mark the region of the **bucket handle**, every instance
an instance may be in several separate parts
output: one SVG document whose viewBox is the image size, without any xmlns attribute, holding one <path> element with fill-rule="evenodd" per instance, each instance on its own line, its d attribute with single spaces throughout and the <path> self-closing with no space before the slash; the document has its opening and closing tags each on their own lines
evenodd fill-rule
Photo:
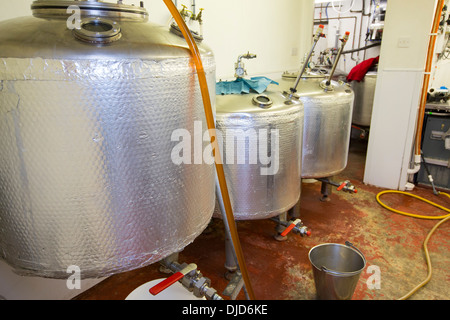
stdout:
<svg viewBox="0 0 450 320">
<path fill-rule="evenodd" d="M 361 255 L 363 259 L 365 264 L 366 264 L 366 260 L 364 254 L 350 242 L 349 241 L 345 241 L 345 245 L 346 245 L 354 249 L 361 254 Z"/>
<path fill-rule="evenodd" d="M 350 247 L 354 249 L 358 252 L 359 252 L 364 261 L 364 265 L 366 264 L 366 260 L 364 254 L 350 242 L 349 241 L 345 241 L 345 245 Z M 336 274 L 341 274 L 341 273 L 329 269 L 324 266 L 321 266 L 321 270 L 327 273 Z"/>
</svg>

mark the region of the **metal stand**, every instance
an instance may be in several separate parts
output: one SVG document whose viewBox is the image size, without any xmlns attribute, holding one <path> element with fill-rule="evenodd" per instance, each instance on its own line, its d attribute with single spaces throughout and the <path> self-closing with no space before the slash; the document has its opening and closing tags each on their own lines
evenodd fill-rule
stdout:
<svg viewBox="0 0 450 320">
<path fill-rule="evenodd" d="M 222 293 L 224 295 L 229 297 L 234 300 L 242 289 L 244 289 L 245 295 L 247 300 L 249 300 L 249 296 L 245 287 L 243 279 L 240 271 L 235 249 L 232 241 L 231 240 L 231 234 L 229 228 L 221 191 L 217 176 L 216 177 L 216 195 L 221 213 L 225 229 L 225 240 L 226 262 L 225 267 L 228 271 L 225 278 L 230 279 L 230 282 Z"/>
<path fill-rule="evenodd" d="M 316 180 L 322 181 L 321 182 L 321 196 L 320 200 L 324 202 L 330 201 L 329 195 L 330 197 L 332 190 L 331 191 L 330 181 L 330 177 L 326 177 L 328 178 L 320 178 Z"/>
</svg>

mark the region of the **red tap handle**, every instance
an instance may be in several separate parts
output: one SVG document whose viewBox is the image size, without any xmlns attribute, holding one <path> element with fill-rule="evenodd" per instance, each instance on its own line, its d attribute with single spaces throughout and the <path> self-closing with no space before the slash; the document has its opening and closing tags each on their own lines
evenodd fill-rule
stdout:
<svg viewBox="0 0 450 320">
<path fill-rule="evenodd" d="M 180 272 L 176 272 L 176 273 L 157 284 L 151 288 L 150 287 L 149 291 L 152 295 L 156 295 L 158 294 L 170 286 L 184 277 L 184 274 Z"/>
<path fill-rule="evenodd" d="M 151 288 L 150 287 L 149 291 L 152 295 L 156 295 L 170 286 L 181 279 L 187 274 L 196 269 L 197 269 L 197 265 L 192 263 L 192 264 L 187 265 L 186 267 L 179 271 L 175 273 L 171 276 L 162 281 Z"/>
<path fill-rule="evenodd" d="M 337 186 L 337 191 L 339 191 L 343 189 L 348 182 L 349 181 L 344 181 L 338 188 Z"/>
<path fill-rule="evenodd" d="M 281 234 L 282 237 L 283 235 L 283 237 L 287 235 L 300 221 L 301 220 L 297 219 L 291 223 Z"/>
<path fill-rule="evenodd" d="M 287 235 L 295 226 L 295 224 L 293 223 L 289 225 L 281 234 L 282 237 L 283 235 L 283 237 Z"/>
</svg>

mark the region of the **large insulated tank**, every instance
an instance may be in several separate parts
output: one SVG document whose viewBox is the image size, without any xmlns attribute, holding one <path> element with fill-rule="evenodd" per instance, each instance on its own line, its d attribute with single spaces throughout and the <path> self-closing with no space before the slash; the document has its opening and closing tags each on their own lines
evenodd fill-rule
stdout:
<svg viewBox="0 0 450 320">
<path fill-rule="evenodd" d="M 363 80 L 359 81 L 354 80 L 350 82 L 351 86 L 354 91 L 355 97 L 352 119 L 352 123 L 356 125 L 369 127 L 371 123 L 371 119 L 374 99 L 377 77 L 377 70 L 371 70 L 366 73 Z"/>
<path fill-rule="evenodd" d="M 260 94 L 254 93 L 244 94 L 216 95 L 216 126 L 222 135 L 223 162 L 235 220 L 250 220 L 270 218 L 285 212 L 295 206 L 300 198 L 301 186 L 301 150 L 304 111 L 302 102 L 285 103 L 286 99 L 277 88 Z M 221 213 L 216 210 L 216 215 Z"/>
<path fill-rule="evenodd" d="M 302 178 L 322 178 L 334 176 L 344 170 L 347 164 L 350 139 L 354 93 L 350 86 L 344 82 L 331 80 L 330 85 L 326 85 L 327 79 L 325 75 L 311 74 L 304 74 L 300 79 L 293 100 L 298 99 L 302 101 L 304 106 L 304 118 L 302 164 Z M 277 80 L 284 91 L 288 92 L 295 82 L 298 75 L 286 72 L 281 79 Z"/>
<path fill-rule="evenodd" d="M 195 68 L 184 39 L 169 32 L 169 28 L 149 23 L 147 11 L 143 7 L 96 1 L 37 1 L 32 2 L 32 16 L 0 22 L 0 256 L 20 274 L 66 279 L 68 267 L 74 265 L 80 268 L 82 278 L 100 277 L 148 265 L 184 248 L 204 230 L 211 219 L 215 204 L 214 166 L 210 164 L 177 163 L 171 157 L 173 149 L 180 141 L 171 138 L 174 130 L 183 129 L 193 133 L 194 121 L 201 121 L 206 128 L 201 95 Z M 199 48 L 210 87 L 215 88 L 215 61 L 211 50 L 199 42 Z M 80 28 L 70 29 L 76 15 L 81 12 Z"/>
</svg>

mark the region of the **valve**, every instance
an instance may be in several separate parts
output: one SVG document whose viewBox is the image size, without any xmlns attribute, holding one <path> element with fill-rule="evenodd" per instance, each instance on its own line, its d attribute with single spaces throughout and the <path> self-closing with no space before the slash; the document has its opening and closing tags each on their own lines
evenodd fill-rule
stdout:
<svg viewBox="0 0 450 320">
<path fill-rule="evenodd" d="M 187 5 L 186 7 L 183 3 L 182 5 L 181 4 L 182 8 L 179 12 L 181 16 L 182 16 L 185 21 L 186 19 L 186 18 L 190 16 L 189 12 L 191 11 L 187 10 Z"/>
<path fill-rule="evenodd" d="M 345 33 L 342 39 L 340 39 L 342 43 L 343 42 L 347 42 L 349 38 L 350 32 L 348 31 L 346 32 Z"/>
<path fill-rule="evenodd" d="M 341 184 L 337 187 L 337 191 L 341 191 L 353 193 L 357 193 L 357 189 L 355 187 L 349 180 L 344 180 L 346 181 L 339 183 Z"/>
<path fill-rule="evenodd" d="M 203 23 L 202 16 L 202 12 L 204 9 L 205 8 L 201 8 L 200 7 L 199 12 L 197 15 L 193 14 L 191 16 L 191 20 L 196 21 L 198 21 L 199 24 L 202 24 Z"/>
<path fill-rule="evenodd" d="M 324 38 L 326 37 L 324 33 L 323 34 L 324 25 L 319 25 L 314 36 L 314 41 L 317 41 L 320 37 L 324 37 Z"/>
<path fill-rule="evenodd" d="M 176 273 L 152 287 L 148 290 L 152 295 L 156 295 L 169 287 L 178 281 L 189 291 L 199 298 L 205 297 L 209 300 L 223 300 L 223 298 L 217 294 L 217 291 L 211 287 L 211 280 L 203 276 L 200 271 L 197 270 L 197 265 L 192 263 L 188 264 L 184 263 L 181 265 L 174 261 L 172 261 L 172 256 L 161 261 L 160 262 L 164 268 L 171 270 Z"/>
<path fill-rule="evenodd" d="M 336 187 L 337 187 L 337 191 L 342 191 L 352 193 L 357 193 L 357 190 L 355 186 L 348 180 L 342 181 L 344 182 L 337 183 L 333 181 L 328 178 L 315 178 L 318 180 L 322 182 L 322 193 L 327 195 L 326 186 L 328 185 L 332 185 Z"/>
<path fill-rule="evenodd" d="M 169 287 L 176 282 L 180 280 L 186 275 L 191 272 L 196 270 L 197 268 L 196 264 L 190 264 L 186 266 L 186 267 L 179 271 L 175 273 L 171 276 L 162 281 L 151 288 L 150 287 L 149 291 L 152 295 L 156 295 Z"/>
<path fill-rule="evenodd" d="M 309 236 L 311 235 L 311 231 L 307 229 L 307 227 L 303 225 L 302 221 L 299 219 L 297 219 L 293 221 L 288 222 L 290 223 L 286 229 L 280 234 L 283 238 L 284 237 L 291 231 L 294 230 L 295 233 L 299 233 L 302 236 Z"/>
</svg>

